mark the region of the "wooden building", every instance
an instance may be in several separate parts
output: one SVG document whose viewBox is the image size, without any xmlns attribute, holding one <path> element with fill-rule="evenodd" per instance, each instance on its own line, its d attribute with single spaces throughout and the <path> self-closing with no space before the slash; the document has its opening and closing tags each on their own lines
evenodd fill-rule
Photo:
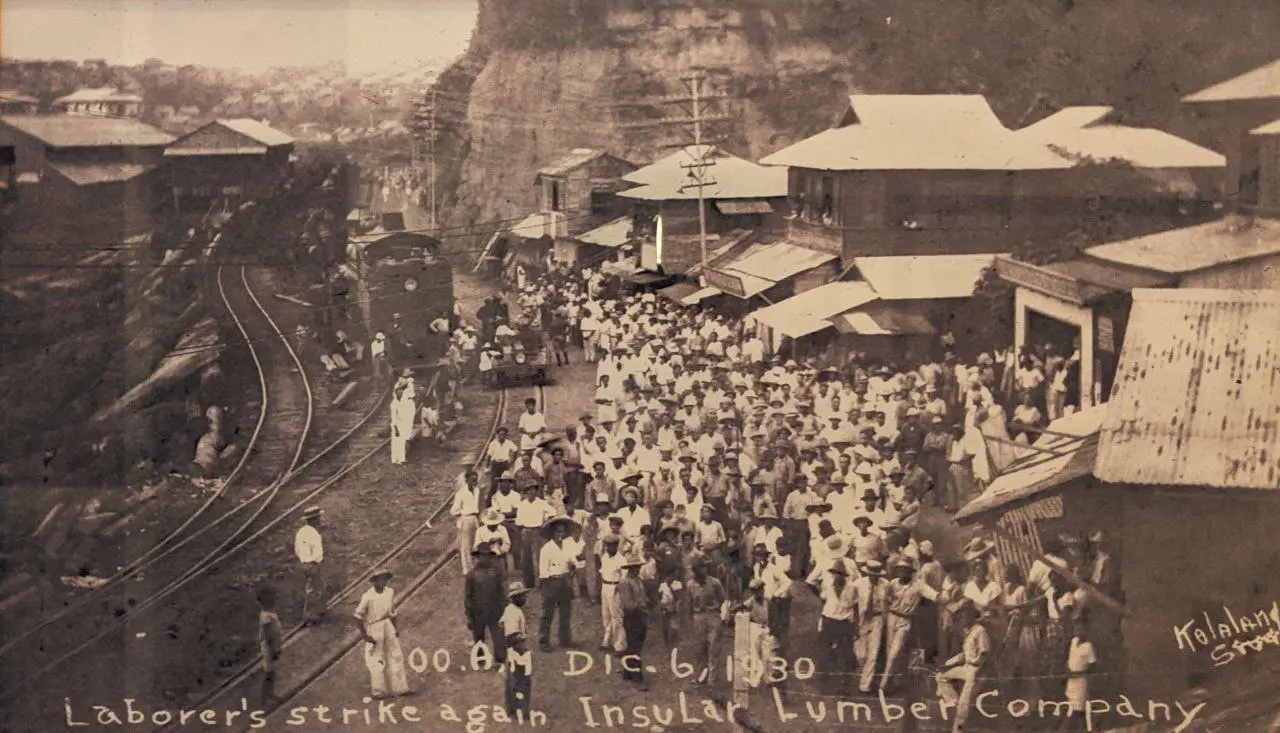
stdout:
<svg viewBox="0 0 1280 733">
<path fill-rule="evenodd" d="M 53 107 L 63 113 L 70 115 L 87 115 L 137 118 L 141 113 L 144 99 L 136 94 L 128 93 L 112 87 L 99 88 L 81 88 L 70 94 L 54 100 Z"/>
<path fill-rule="evenodd" d="M 687 146 L 623 178 L 638 187 L 623 192 L 620 196 L 633 202 L 642 268 L 674 275 L 684 274 L 702 262 L 702 247 L 699 217 L 699 192 L 696 183 L 697 169 L 704 170 L 703 207 L 708 237 L 708 253 L 727 245 L 734 231 L 780 232 L 785 226 L 787 181 L 785 171 L 762 166 L 732 155 L 714 146 Z"/>
<path fill-rule="evenodd" d="M 761 163 L 788 167 L 788 186 L 793 212 L 786 237 L 795 244 L 839 255 L 846 263 L 855 257 L 1006 252 L 1029 241 L 1055 241 L 1087 222 L 1122 212 L 1128 224 L 1146 232 L 1169 228 L 1184 200 L 1198 195 L 1193 173 L 1220 169 L 1225 163 L 1219 154 L 1158 130 L 1125 127 L 1106 123 L 1111 107 L 1071 107 L 1018 131 L 1007 128 L 979 95 L 853 95 L 837 126 L 763 158 Z"/>
<path fill-rule="evenodd" d="M 1277 146 L 1277 137 L 1280 133 L 1280 59 L 1269 64 L 1187 96 L 1183 100 L 1208 119 L 1222 140 L 1226 161 L 1223 179 L 1223 192 L 1229 209 L 1234 210 L 1241 207 L 1259 207 L 1272 210 L 1280 209 L 1280 150 Z"/>
<path fill-rule="evenodd" d="M 249 119 L 220 119 L 208 123 L 176 140 L 165 149 L 164 155 L 169 161 L 169 184 L 174 208 L 180 212 L 206 212 L 212 203 L 228 197 L 232 203 L 262 194 L 270 189 L 288 167 L 294 147 L 293 138 L 263 123 Z"/>
<path fill-rule="evenodd" d="M 33 115 L 37 113 L 39 102 L 36 98 L 28 96 L 12 90 L 0 90 L 0 115 Z"/>
<path fill-rule="evenodd" d="M 1256 666 L 1231 646 L 1280 628 L 1280 590 L 1275 581 L 1280 549 L 1266 539 L 1280 531 L 1280 500 L 1276 478 L 1280 473 L 1280 380 L 1280 293 L 1272 291 L 1141 289 L 1134 292 L 1128 335 L 1120 356 L 1118 374 L 1111 396 L 1091 430 L 1058 431 L 1036 447 L 1054 449 L 1015 463 L 957 515 L 957 521 L 1005 528 L 1000 534 L 1009 540 L 1009 518 L 1021 513 L 1025 542 L 1012 542 L 1038 558 L 1041 535 L 1087 536 L 1100 530 L 1110 537 L 1117 575 L 1113 588 L 1090 587 L 1123 607 L 1123 618 L 1091 602 L 1093 629 L 1117 623 L 1119 653 L 1102 663 L 1118 674 L 1117 687 L 1135 700 L 1147 696 L 1180 697 L 1182 692 Z M 1058 501 L 1057 512 L 1039 512 L 1040 520 L 1029 521 L 1026 508 Z"/>
<path fill-rule="evenodd" d="M 622 178 L 637 168 L 634 164 L 597 149 L 579 148 L 559 157 L 538 170 L 534 178 L 534 190 L 538 210 L 493 237 L 480 260 L 500 261 L 512 266 L 517 262 L 527 267 L 542 268 L 549 257 L 576 264 L 580 259 L 581 236 L 585 234 L 588 244 L 597 239 L 611 243 L 616 237 L 617 220 L 629 213 L 628 203 L 618 199 L 618 193 L 630 186 Z M 591 234 L 594 229 L 608 226 L 610 232 Z"/>
<path fill-rule="evenodd" d="M 6 242 L 14 242 L 26 238 L 36 241 L 56 239 L 64 229 L 67 237 L 102 237 L 106 242 L 148 232 L 159 193 L 155 173 L 163 161 L 163 149 L 173 138 L 157 129 L 133 119 L 53 115 L 0 117 L 0 178 L 5 184 L 10 218 L 5 233 Z"/>
</svg>

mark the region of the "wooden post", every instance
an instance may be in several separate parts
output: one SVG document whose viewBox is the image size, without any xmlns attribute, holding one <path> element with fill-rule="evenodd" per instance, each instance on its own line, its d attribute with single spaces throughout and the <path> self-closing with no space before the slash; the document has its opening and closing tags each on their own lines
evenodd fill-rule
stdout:
<svg viewBox="0 0 1280 733">
<path fill-rule="evenodd" d="M 749 705 L 749 687 L 745 662 L 751 653 L 750 636 L 750 618 L 748 613 L 740 612 L 735 615 L 734 630 L 733 663 L 733 701 L 740 709 L 747 709 Z M 733 733 L 744 733 L 744 727 L 735 720 L 733 722 Z"/>
</svg>

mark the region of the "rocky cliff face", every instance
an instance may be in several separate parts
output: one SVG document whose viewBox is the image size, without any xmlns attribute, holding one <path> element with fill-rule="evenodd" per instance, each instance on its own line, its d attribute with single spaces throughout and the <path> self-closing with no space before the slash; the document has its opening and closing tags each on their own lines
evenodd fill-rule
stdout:
<svg viewBox="0 0 1280 733">
<path fill-rule="evenodd" d="M 828 127 L 842 110 L 847 93 L 982 93 L 1010 126 L 1025 124 L 1065 105 L 1102 103 L 1115 106 L 1126 123 L 1160 127 L 1214 145 L 1211 127 L 1178 104 L 1180 96 L 1272 60 L 1278 51 L 1270 30 L 1280 26 L 1280 4 L 1232 0 L 1218 3 L 1159 3 L 1149 0 L 728 0 L 480 0 L 478 23 L 470 51 L 438 81 L 447 132 L 442 143 L 446 220 L 457 249 L 475 248 L 493 227 L 490 222 L 522 216 L 536 204 L 531 179 L 538 165 L 574 147 L 601 147 L 641 164 L 657 158 L 667 145 L 689 141 L 691 126 L 626 126 L 662 115 L 660 109 L 639 104 L 660 96 L 686 93 L 680 76 L 696 65 L 705 68 L 716 91 L 729 97 L 710 108 L 733 119 L 709 126 L 708 133 L 730 151 L 754 159 Z M 667 114 L 687 114 L 668 105 Z"/>
</svg>

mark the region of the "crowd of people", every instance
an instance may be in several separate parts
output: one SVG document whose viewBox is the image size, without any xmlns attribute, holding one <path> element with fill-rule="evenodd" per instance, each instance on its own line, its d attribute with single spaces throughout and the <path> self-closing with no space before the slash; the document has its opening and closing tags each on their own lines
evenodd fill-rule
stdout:
<svg viewBox="0 0 1280 733">
<path fill-rule="evenodd" d="M 911 677 L 907 670 L 934 669 L 939 698 L 958 705 L 961 726 L 979 680 L 1000 679 L 1079 701 L 1093 653 L 1086 613 L 1093 605 L 1086 587 L 1112 584 L 1106 538 L 1098 535 L 1069 552 L 1051 539 L 1028 575 L 998 559 L 992 540 L 975 536 L 958 561 L 943 563 L 922 528 L 922 507 L 952 512 L 980 493 L 995 471 L 1012 461 L 1050 417 L 1071 410 L 1064 392 L 1078 356 L 981 354 L 973 365 L 962 365 L 944 338 L 937 361 L 909 368 L 854 357 L 839 365 L 767 356 L 765 344 L 739 320 L 677 305 L 649 292 L 627 294 L 598 271 L 558 269 L 519 290 L 514 319 L 570 341 L 596 369 L 595 410 L 552 434 L 535 401 L 529 400 L 514 437 L 502 427 L 487 449 L 483 472 L 461 476 L 453 507 L 468 580 L 467 612 L 477 643 L 489 632 L 499 659 L 508 640 L 494 631 L 504 606 L 504 583 L 514 583 L 517 596 L 536 588 L 542 594 L 539 648 L 551 651 L 553 619 L 561 646 L 572 645 L 572 604 L 599 607 L 604 631 L 599 647 L 626 656 L 640 656 L 649 631 L 694 652 L 713 682 L 732 614 L 750 614 L 754 685 L 769 684 L 768 659 L 813 657 L 830 695 L 901 691 Z M 808 591 L 819 598 L 818 630 L 816 649 L 792 644 L 793 600 Z M 499 317 L 484 328 L 482 351 L 507 319 L 507 304 L 485 304 Z M 625 676 L 643 686 L 644 672 L 627 668 Z"/>
</svg>

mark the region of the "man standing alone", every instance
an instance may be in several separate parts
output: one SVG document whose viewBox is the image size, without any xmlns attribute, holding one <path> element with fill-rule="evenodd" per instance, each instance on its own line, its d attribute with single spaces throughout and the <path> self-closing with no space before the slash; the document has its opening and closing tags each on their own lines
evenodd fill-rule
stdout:
<svg viewBox="0 0 1280 733">
<path fill-rule="evenodd" d="M 313 506 L 305 510 L 303 516 L 303 526 L 299 528 L 295 536 L 294 551 L 301 565 L 305 581 L 304 590 L 303 618 L 305 625 L 314 625 L 320 621 L 325 611 L 325 580 L 322 573 L 321 564 L 323 560 L 323 544 L 318 528 L 321 522 L 321 511 L 319 507 Z"/>
</svg>

